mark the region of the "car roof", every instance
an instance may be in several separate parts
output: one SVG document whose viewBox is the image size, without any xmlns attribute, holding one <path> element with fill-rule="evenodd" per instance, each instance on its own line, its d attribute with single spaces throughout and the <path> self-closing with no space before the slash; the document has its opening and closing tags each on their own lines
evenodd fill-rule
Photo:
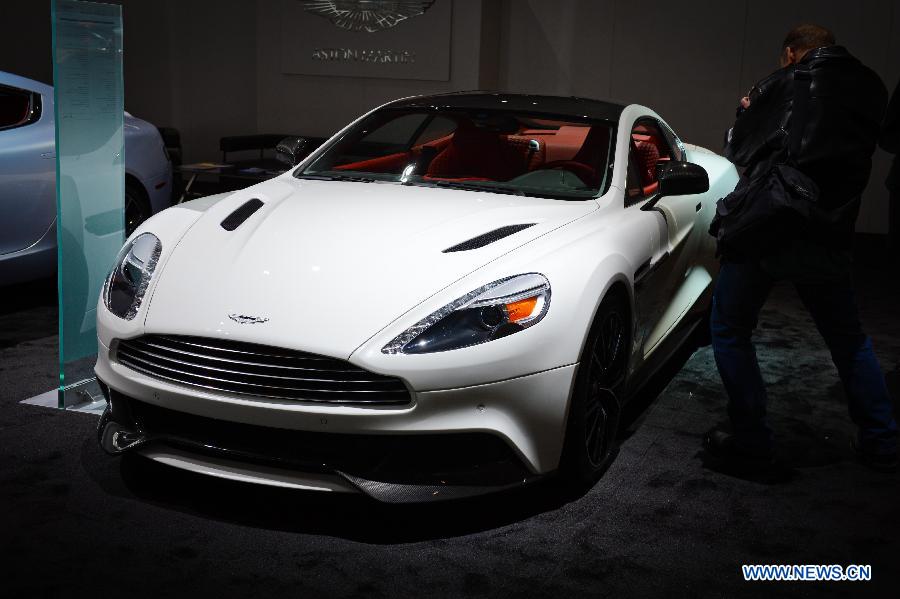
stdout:
<svg viewBox="0 0 900 599">
<path fill-rule="evenodd" d="M 576 116 L 617 122 L 626 105 L 593 99 L 571 96 L 559 96 L 505 93 L 501 92 L 473 91 L 475 92 L 457 92 L 405 98 L 388 104 L 383 108 L 417 108 L 507 110 L 558 115 Z"/>
<path fill-rule="evenodd" d="M 48 94 L 52 96 L 53 91 L 53 87 L 44 83 L 8 72 L 0 71 L 0 84 L 39 93 L 44 95 Z"/>
</svg>

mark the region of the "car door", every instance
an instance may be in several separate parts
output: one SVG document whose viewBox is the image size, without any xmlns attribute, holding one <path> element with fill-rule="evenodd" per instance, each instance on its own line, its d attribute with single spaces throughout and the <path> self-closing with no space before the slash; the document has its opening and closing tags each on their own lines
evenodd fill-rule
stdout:
<svg viewBox="0 0 900 599">
<path fill-rule="evenodd" d="M 643 356 L 647 357 L 680 319 L 690 305 L 681 289 L 693 264 L 698 240 L 694 225 L 700 199 L 695 195 L 661 197 L 653 207 L 650 202 L 658 198 L 659 192 L 657 169 L 661 163 L 684 160 L 682 145 L 668 128 L 653 118 L 646 117 L 637 120 L 632 127 L 626 194 L 627 208 L 642 210 L 657 223 L 659 244 L 650 260 L 641 266 L 635 276 L 635 289 L 637 312 L 637 337 Z"/>
<path fill-rule="evenodd" d="M 56 216 L 54 139 L 52 105 L 44 99 L 43 94 L 35 90 L 25 89 L 0 83 L 0 255 L 16 252 L 34 245 L 51 227 Z"/>
</svg>

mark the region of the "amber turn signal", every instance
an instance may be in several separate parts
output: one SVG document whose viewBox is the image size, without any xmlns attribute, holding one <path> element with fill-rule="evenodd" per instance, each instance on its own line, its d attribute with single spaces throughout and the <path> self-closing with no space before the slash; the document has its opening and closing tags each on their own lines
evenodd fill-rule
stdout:
<svg viewBox="0 0 900 599">
<path fill-rule="evenodd" d="M 510 323 L 511 322 L 517 322 L 531 316 L 539 298 L 537 296 L 513 302 L 505 305 Z"/>
</svg>

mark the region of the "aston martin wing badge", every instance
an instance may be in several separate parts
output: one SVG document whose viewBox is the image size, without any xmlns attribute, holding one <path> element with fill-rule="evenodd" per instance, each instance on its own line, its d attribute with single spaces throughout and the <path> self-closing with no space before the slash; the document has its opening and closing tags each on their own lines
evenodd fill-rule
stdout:
<svg viewBox="0 0 900 599">
<path fill-rule="evenodd" d="M 394 27 L 399 23 L 409 18 L 424 14 L 434 4 L 435 0 L 304 0 L 306 11 L 328 19 L 337 27 L 351 31 L 365 31 L 371 33 Z"/>
</svg>

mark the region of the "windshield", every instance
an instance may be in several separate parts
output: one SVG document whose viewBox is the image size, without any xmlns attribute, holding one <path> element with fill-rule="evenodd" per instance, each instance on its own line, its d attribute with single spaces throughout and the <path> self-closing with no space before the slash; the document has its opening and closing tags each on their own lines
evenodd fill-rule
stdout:
<svg viewBox="0 0 900 599">
<path fill-rule="evenodd" d="M 360 121 L 295 176 L 302 178 L 391 182 L 408 185 L 448 187 L 562 199 L 584 199 L 596 196 L 607 189 L 614 126 L 609 122 L 570 116 L 550 116 L 515 112 L 454 109 L 447 110 L 408 108 L 380 110 Z"/>
</svg>

